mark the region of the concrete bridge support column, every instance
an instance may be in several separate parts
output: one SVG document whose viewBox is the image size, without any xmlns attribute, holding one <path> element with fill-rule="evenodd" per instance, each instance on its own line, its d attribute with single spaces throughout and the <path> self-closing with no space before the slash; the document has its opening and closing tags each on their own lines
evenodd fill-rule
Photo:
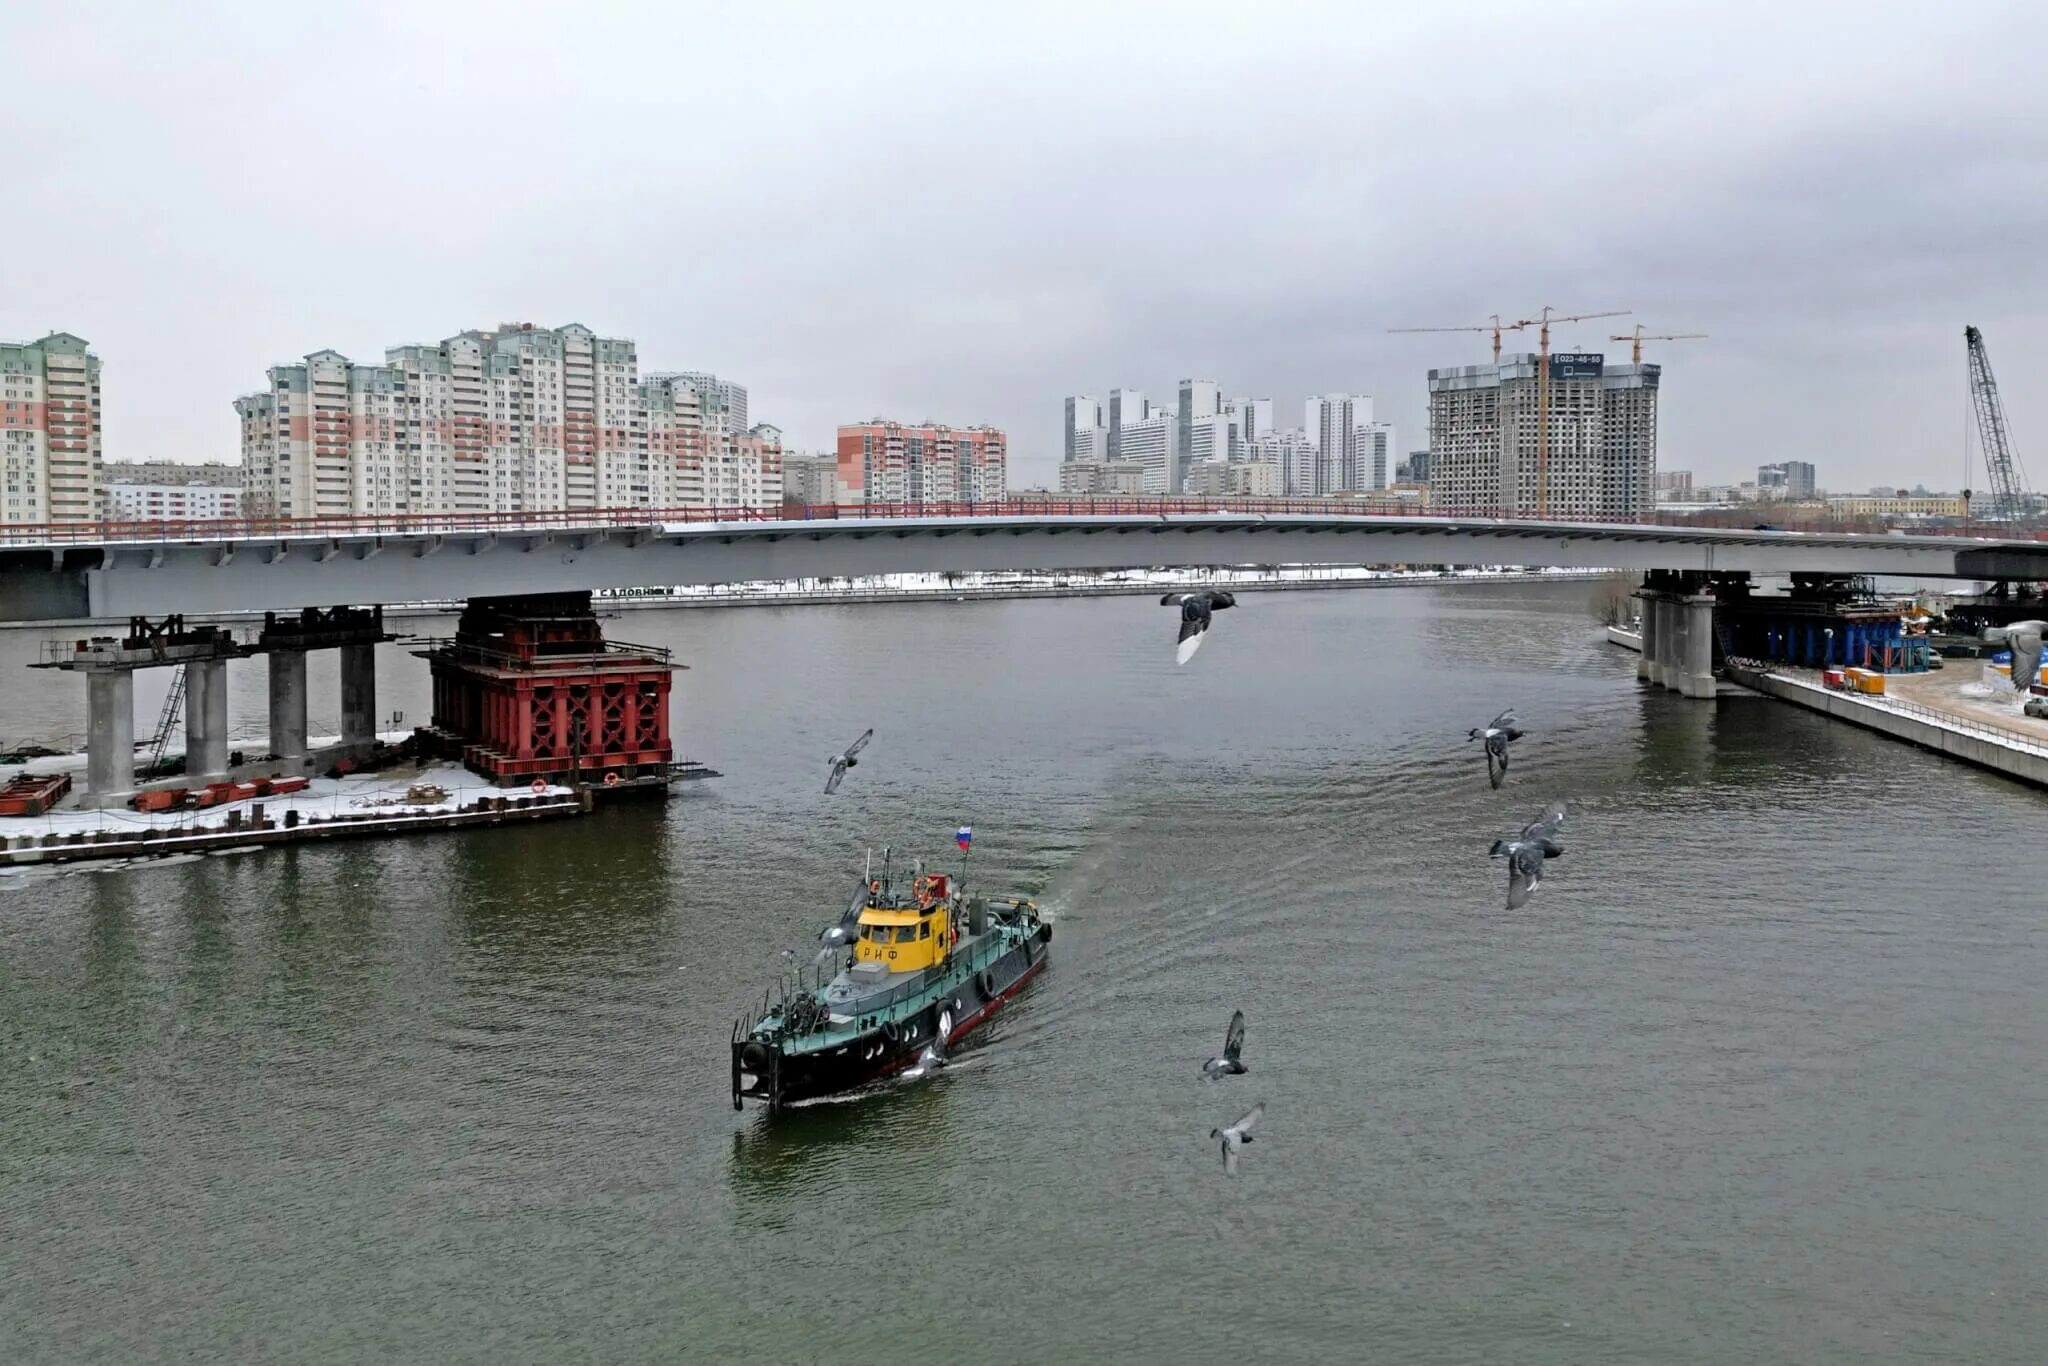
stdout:
<svg viewBox="0 0 2048 1366">
<path fill-rule="evenodd" d="M 1637 591 L 1636 598 L 1639 608 L 1641 646 L 1638 658 L 1638 680 L 1656 683 L 1655 659 L 1658 646 L 1658 632 L 1657 595 L 1646 591 Z"/>
<path fill-rule="evenodd" d="M 226 659 L 191 660 L 186 666 L 186 744 L 185 771 L 188 778 L 218 781 L 227 777 L 229 751 Z"/>
<path fill-rule="evenodd" d="M 353 644 L 340 647 L 340 671 L 341 745 L 360 746 L 366 753 L 375 741 L 377 707 L 375 677 L 374 645 L 369 644 Z"/>
<path fill-rule="evenodd" d="M 1662 624 L 1661 683 L 1667 690 L 1679 690 L 1686 649 L 1687 618 L 1672 595 L 1666 594 L 1659 601 L 1664 620 Z"/>
<path fill-rule="evenodd" d="M 1672 603 L 1674 610 L 1685 615 L 1685 655 L 1678 662 L 1681 667 L 1676 689 L 1688 697 L 1710 701 L 1717 697 L 1717 687 L 1712 670 L 1715 599 L 1712 594 L 1693 594 Z"/>
<path fill-rule="evenodd" d="M 134 714 L 132 670 L 123 669 L 86 673 L 88 712 L 86 794 L 93 799 L 113 799 L 134 789 Z"/>
<path fill-rule="evenodd" d="M 271 752 L 280 759 L 302 762 L 307 755 L 307 657 L 305 652 L 294 650 L 273 650 L 269 655 L 269 727 Z"/>
</svg>

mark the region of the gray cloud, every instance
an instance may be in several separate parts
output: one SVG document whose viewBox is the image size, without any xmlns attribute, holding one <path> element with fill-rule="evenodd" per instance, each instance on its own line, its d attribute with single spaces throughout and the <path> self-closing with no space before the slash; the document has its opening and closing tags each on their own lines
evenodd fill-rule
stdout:
<svg viewBox="0 0 2048 1366">
<path fill-rule="evenodd" d="M 0 333 L 80 332 L 106 361 L 107 450 L 114 456 L 208 458 L 233 454 L 231 400 L 274 362 L 329 345 L 360 355 L 505 319 L 574 320 L 638 339 L 644 366 L 713 368 L 751 384 L 754 410 L 807 447 L 828 444 L 834 424 L 879 413 L 1005 425 L 1028 480 L 1051 475 L 1062 394 L 1207 376 L 1293 411 L 1316 390 L 1371 391 L 1407 446 L 1423 444 L 1424 370 L 1484 357 L 1485 338 L 1389 336 L 1384 329 L 1559 307 L 1628 307 L 1653 331 L 1707 331 L 1712 340 L 1666 347 L 1664 464 L 1724 477 L 1786 455 L 1814 459 L 1830 485 L 1959 480 L 1965 409 L 1961 327 L 1984 326 L 2022 444 L 2048 442 L 2048 406 L 2039 398 L 2048 206 L 2048 114 L 2038 22 L 2021 6 L 1964 3 L 1891 14 L 1866 5 L 1596 5 L 1392 7 L 798 5 L 277 7 L 35 7 L 10 21 L 19 51 L 46 55 L 17 70 L 1 122 L 14 175 L 0 266 Z M 1605 346 L 1606 321 L 1561 328 L 1559 344 Z"/>
</svg>

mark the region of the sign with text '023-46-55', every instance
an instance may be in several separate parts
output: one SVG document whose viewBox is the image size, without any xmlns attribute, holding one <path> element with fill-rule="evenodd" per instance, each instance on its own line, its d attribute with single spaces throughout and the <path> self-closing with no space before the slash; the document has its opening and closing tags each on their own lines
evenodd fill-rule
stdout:
<svg viewBox="0 0 2048 1366">
<path fill-rule="evenodd" d="M 1549 355 L 1550 377 L 1552 381 L 1572 379 L 1599 378 L 1604 374 L 1604 353 L 1566 353 L 1560 352 Z"/>
</svg>

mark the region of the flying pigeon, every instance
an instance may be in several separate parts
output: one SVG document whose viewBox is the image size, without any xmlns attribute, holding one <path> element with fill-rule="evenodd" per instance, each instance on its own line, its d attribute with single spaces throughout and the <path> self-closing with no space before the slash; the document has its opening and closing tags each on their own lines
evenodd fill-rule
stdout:
<svg viewBox="0 0 2048 1366">
<path fill-rule="evenodd" d="M 2024 697 L 2030 686 L 2038 680 L 2043 651 L 2044 635 L 2048 635 L 2048 621 L 2025 621 L 1987 629 L 1983 638 L 1989 643 L 2008 645 L 2011 652 L 2011 681 L 2015 689 Z"/>
<path fill-rule="evenodd" d="M 1511 707 L 1499 714 L 1484 728 L 1474 728 L 1468 732 L 1468 739 L 1483 739 L 1491 787 L 1497 790 L 1501 787 L 1509 764 L 1508 744 L 1522 736 L 1523 732 L 1513 727 L 1514 713 Z"/>
<path fill-rule="evenodd" d="M 1205 1076 L 1212 1080 L 1228 1075 L 1243 1074 L 1249 1071 L 1240 1059 L 1245 1033 L 1245 1016 L 1241 1010 L 1235 1010 L 1231 1018 L 1228 1027 L 1222 1056 L 1211 1058 L 1205 1062 L 1202 1069 Z"/>
<path fill-rule="evenodd" d="M 1176 655 L 1177 664 L 1184 664 L 1193 657 L 1210 625 L 1214 611 L 1236 606 L 1233 593 L 1221 590 L 1206 590 L 1187 593 L 1170 593 L 1162 597 L 1160 605 L 1176 605 L 1182 608 Z"/>
<path fill-rule="evenodd" d="M 858 760 L 855 756 L 867 745 L 874 733 L 872 727 L 865 732 L 843 752 L 832 756 L 828 760 L 830 770 L 824 791 L 828 795 L 836 792 L 847 770 L 858 765 Z"/>
<path fill-rule="evenodd" d="M 952 1029 L 953 1017 L 950 1009 L 941 1007 L 934 1036 L 922 1051 L 916 1063 L 903 1074 L 905 1078 L 911 1080 L 920 1079 L 944 1067 L 948 1062 L 945 1052 L 948 1039 Z"/>
<path fill-rule="evenodd" d="M 1524 906 L 1542 878 L 1545 860 L 1560 856 L 1566 851 L 1555 839 L 1565 817 L 1565 802 L 1552 803 L 1538 819 L 1524 828 L 1518 838 L 1511 840 L 1496 840 L 1490 850 L 1490 856 L 1506 856 L 1509 864 L 1508 910 Z"/>
<path fill-rule="evenodd" d="M 1264 1112 L 1264 1102 L 1256 1104 L 1229 1128 L 1211 1130 L 1210 1138 L 1218 1140 L 1226 1175 L 1235 1175 L 1237 1166 L 1237 1153 L 1242 1146 L 1253 1141 L 1251 1129 Z"/>
</svg>

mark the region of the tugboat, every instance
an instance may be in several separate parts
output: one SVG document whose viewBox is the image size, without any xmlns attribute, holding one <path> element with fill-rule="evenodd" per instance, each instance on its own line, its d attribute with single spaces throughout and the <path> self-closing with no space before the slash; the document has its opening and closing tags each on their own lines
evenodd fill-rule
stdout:
<svg viewBox="0 0 2048 1366">
<path fill-rule="evenodd" d="M 1044 967 L 1053 930 L 1033 902 L 1019 897 L 968 898 L 947 874 L 916 871 L 906 893 L 892 883 L 886 853 L 881 876 L 866 876 L 843 918 L 820 937 L 829 945 L 851 947 L 845 965 L 826 980 L 824 970 L 783 979 L 779 1001 L 765 994 L 759 1010 L 734 1022 L 731 1040 L 732 1102 L 738 1111 L 745 1097 L 766 1102 L 772 1113 L 795 1102 L 848 1091 L 910 1067 L 936 1045 L 936 1055 L 987 1020 Z"/>
</svg>

